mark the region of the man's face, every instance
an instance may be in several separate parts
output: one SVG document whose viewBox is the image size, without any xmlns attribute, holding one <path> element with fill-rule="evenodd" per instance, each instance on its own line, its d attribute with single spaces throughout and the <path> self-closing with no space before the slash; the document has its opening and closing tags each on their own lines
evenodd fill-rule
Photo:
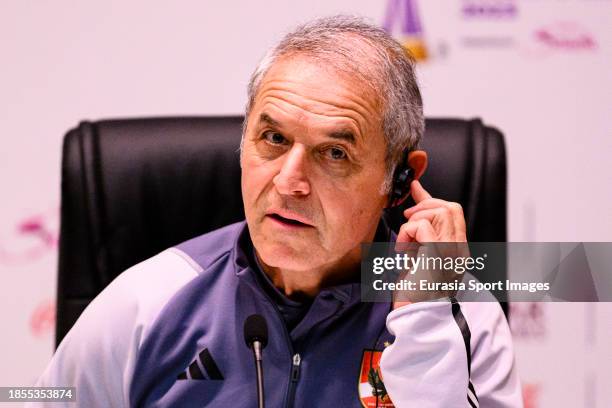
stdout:
<svg viewBox="0 0 612 408">
<path fill-rule="evenodd" d="M 246 218 L 253 243 L 261 260 L 268 266 L 293 270 L 331 269 L 355 265 L 359 259 L 361 243 L 372 240 L 387 196 L 380 192 L 385 176 L 385 143 L 380 124 L 380 107 L 378 102 L 355 77 L 323 68 L 314 61 L 302 56 L 282 58 L 273 65 L 263 79 L 249 116 L 242 152 L 242 189 Z"/>
</svg>

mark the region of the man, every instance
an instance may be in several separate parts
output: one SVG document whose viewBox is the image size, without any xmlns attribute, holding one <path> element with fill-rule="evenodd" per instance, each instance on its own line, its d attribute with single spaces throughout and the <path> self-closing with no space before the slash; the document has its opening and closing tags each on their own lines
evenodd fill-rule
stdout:
<svg viewBox="0 0 612 408">
<path fill-rule="evenodd" d="M 445 297 L 435 302 L 412 303 L 410 298 L 392 303 L 361 303 L 358 279 L 362 242 L 386 241 L 388 232 L 380 219 L 383 209 L 405 198 L 392 196 L 395 168 L 409 166 L 416 180 L 426 171 L 427 155 L 416 149 L 424 128 L 421 99 L 410 58 L 400 45 L 383 31 L 352 17 L 333 17 L 313 21 L 287 35 L 261 62 L 250 81 L 241 153 L 242 183 L 246 221 L 214 231 L 172 248 L 124 272 L 91 303 L 59 347 L 38 385 L 50 386 L 76 386 L 79 406 L 256 406 L 255 372 L 250 351 L 244 343 L 242 329 L 245 319 L 254 312 L 266 317 L 270 340 L 264 352 L 264 378 L 267 407 L 293 406 L 304 407 L 415 406 L 419 407 L 520 406 L 520 387 L 514 367 L 510 333 L 498 303 L 460 304 Z M 466 242 L 465 223 L 460 205 L 432 198 L 417 180 L 409 185 L 416 205 L 405 212 L 407 220 L 397 235 L 397 242 Z M 368 383 L 359 377 L 366 372 Z"/>
</svg>

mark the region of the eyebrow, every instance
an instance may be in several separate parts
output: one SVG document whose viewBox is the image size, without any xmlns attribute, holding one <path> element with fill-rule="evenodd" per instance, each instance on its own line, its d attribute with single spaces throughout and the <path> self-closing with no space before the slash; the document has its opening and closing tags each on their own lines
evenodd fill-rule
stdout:
<svg viewBox="0 0 612 408">
<path fill-rule="evenodd" d="M 334 131 L 328 134 L 329 137 L 336 139 L 344 140 L 352 144 L 356 144 L 356 139 L 352 131 L 346 129 L 344 130 Z"/>
<path fill-rule="evenodd" d="M 356 144 L 356 138 L 353 132 L 349 129 L 342 129 L 334 131 L 327 134 L 327 136 L 334 139 L 343 140 L 348 142 L 354 145 Z M 274 119 L 267 113 L 260 113 L 259 119 L 260 123 L 262 122 L 277 128 L 282 128 L 281 123 Z"/>
<path fill-rule="evenodd" d="M 259 121 L 262 122 L 264 122 L 271 126 L 278 127 L 280 127 L 280 123 L 271 117 L 266 113 L 261 113 L 259 117 Z"/>
</svg>

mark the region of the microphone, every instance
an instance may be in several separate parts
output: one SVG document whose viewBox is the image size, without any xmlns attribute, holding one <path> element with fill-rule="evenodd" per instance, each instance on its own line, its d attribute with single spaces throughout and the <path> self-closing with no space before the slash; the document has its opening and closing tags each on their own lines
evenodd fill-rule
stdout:
<svg viewBox="0 0 612 408">
<path fill-rule="evenodd" d="M 266 320 L 260 314 L 252 314 L 245 320 L 244 327 L 244 337 L 246 345 L 253 350 L 254 354 L 257 377 L 258 408 L 264 408 L 264 395 L 263 378 L 262 355 L 262 350 L 266 347 L 268 340 L 268 330 Z"/>
</svg>

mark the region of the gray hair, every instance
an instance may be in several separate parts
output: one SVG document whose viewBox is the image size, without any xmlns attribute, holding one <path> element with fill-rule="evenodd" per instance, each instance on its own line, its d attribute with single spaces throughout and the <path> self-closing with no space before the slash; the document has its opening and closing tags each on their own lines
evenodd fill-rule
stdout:
<svg viewBox="0 0 612 408">
<path fill-rule="evenodd" d="M 382 189 L 384 193 L 390 191 L 394 170 L 403 157 L 403 151 L 417 148 L 425 128 L 421 95 L 416 80 L 414 69 L 414 59 L 406 49 L 381 28 L 369 24 L 362 18 L 343 15 L 338 15 L 314 20 L 298 27 L 287 35 L 274 47 L 268 51 L 251 76 L 248 88 L 248 96 L 243 127 L 243 138 L 246 131 L 247 121 L 264 76 L 275 62 L 285 56 L 300 54 L 324 63 L 336 70 L 357 76 L 378 98 L 382 105 L 381 120 L 383 133 L 387 143 L 386 156 L 386 177 Z"/>
</svg>

